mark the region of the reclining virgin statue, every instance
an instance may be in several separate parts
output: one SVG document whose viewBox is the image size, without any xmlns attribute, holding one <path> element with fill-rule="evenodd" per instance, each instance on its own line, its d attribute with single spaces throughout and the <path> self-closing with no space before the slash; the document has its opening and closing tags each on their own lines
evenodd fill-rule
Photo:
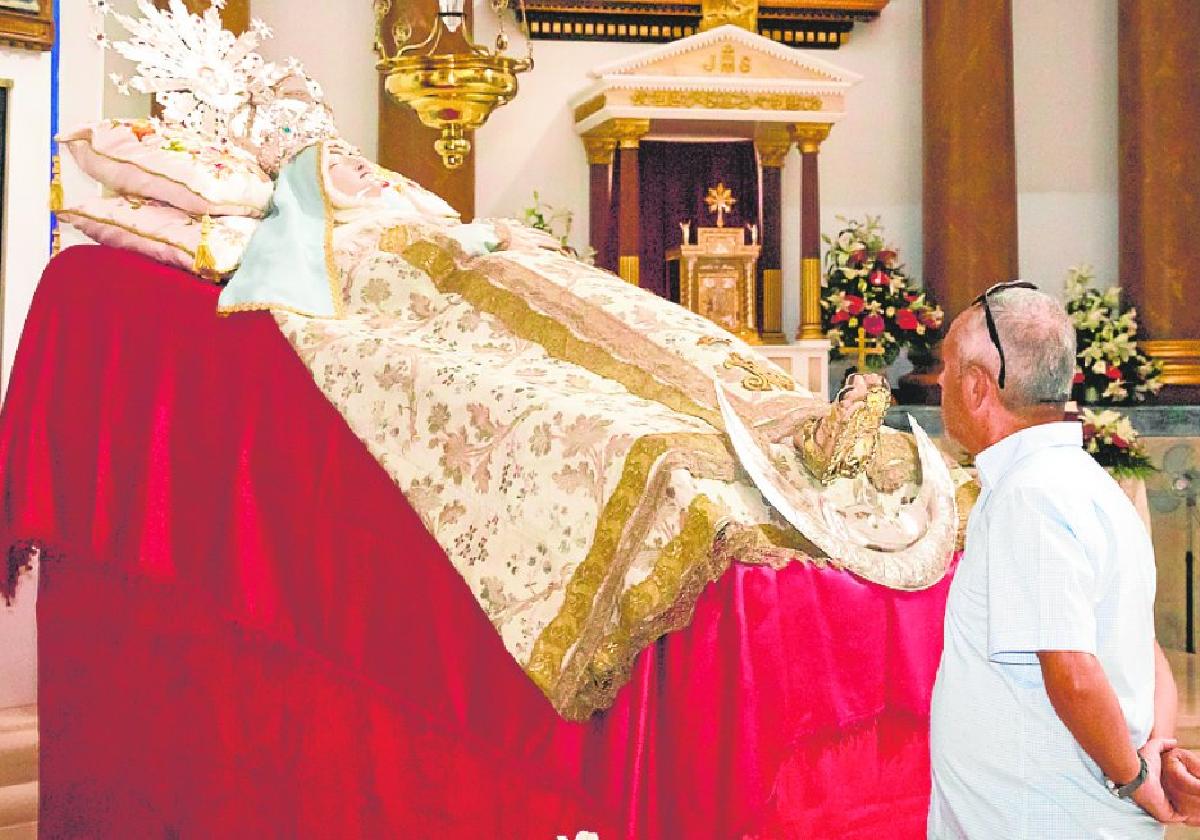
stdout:
<svg viewBox="0 0 1200 840">
<path fill-rule="evenodd" d="M 880 428 L 889 398 L 879 378 L 858 378 L 830 407 L 749 347 L 711 322 L 565 253 L 557 240 L 513 221 L 483 220 L 464 224 L 440 198 L 366 160 L 341 139 L 317 88 L 296 64 L 270 66 L 253 54 L 257 33 L 232 38 L 217 57 L 235 95 L 219 101 L 179 75 L 164 81 L 146 37 L 129 49 L 147 88 L 167 101 L 162 120 L 186 118 L 171 107 L 172 96 L 187 96 L 186 125 L 251 150 L 276 183 L 273 204 L 220 297 L 222 314 L 267 308 L 323 393 L 408 499 L 491 621 L 508 651 L 564 718 L 581 720 L 611 704 L 639 651 L 663 634 L 688 624 L 698 593 L 733 561 L 749 563 L 817 562 L 893 589 L 924 589 L 944 577 L 958 533 L 954 478 L 927 438 Z M 740 435 L 760 454 L 752 470 L 734 447 L 726 421 L 735 415 Z M 163 19 L 189 15 L 178 2 L 167 13 L 145 8 Z"/>
</svg>

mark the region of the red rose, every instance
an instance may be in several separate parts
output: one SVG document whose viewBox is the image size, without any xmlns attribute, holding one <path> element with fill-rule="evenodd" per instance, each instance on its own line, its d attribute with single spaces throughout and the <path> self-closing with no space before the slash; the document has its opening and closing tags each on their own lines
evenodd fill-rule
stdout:
<svg viewBox="0 0 1200 840">
<path fill-rule="evenodd" d="M 1106 371 L 1106 375 L 1110 380 L 1117 381 L 1122 380 L 1122 374 L 1120 368 L 1111 364 Z"/>
<path fill-rule="evenodd" d="M 863 298 L 855 295 L 845 295 L 845 301 L 849 314 L 856 315 L 862 312 L 865 306 L 865 302 Z"/>
<path fill-rule="evenodd" d="M 842 323 L 848 320 L 850 316 L 848 312 L 844 310 L 839 310 L 834 312 L 831 318 L 831 322 L 834 324 Z"/>
<path fill-rule="evenodd" d="M 864 330 L 868 335 L 877 336 L 883 333 L 885 328 L 885 322 L 883 317 L 877 314 L 872 314 L 867 316 L 863 320 L 863 326 Z"/>
<path fill-rule="evenodd" d="M 1096 427 L 1091 424 L 1084 424 L 1083 429 L 1083 435 L 1085 442 L 1090 440 L 1096 435 Z"/>
<path fill-rule="evenodd" d="M 896 323 L 901 329 L 908 330 L 914 330 L 918 325 L 918 321 L 917 317 L 913 311 L 909 309 L 901 309 L 896 314 Z"/>
<path fill-rule="evenodd" d="M 896 260 L 896 252 L 892 250 L 881 250 L 878 256 L 879 261 L 886 265 L 889 265 Z"/>
<path fill-rule="evenodd" d="M 1120 449 L 1125 449 L 1129 448 L 1129 443 L 1117 434 L 1111 434 L 1111 441 L 1113 445 Z"/>
<path fill-rule="evenodd" d="M 875 286 L 883 286 L 888 284 L 888 278 L 887 273 L 878 267 L 869 274 L 868 281 Z"/>
<path fill-rule="evenodd" d="M 860 264 L 866 261 L 867 255 L 866 249 L 860 249 L 851 253 L 850 259 L 851 263 Z"/>
<path fill-rule="evenodd" d="M 916 293 L 905 293 L 904 296 L 906 302 L 911 303 L 915 302 L 919 297 L 920 295 Z"/>
<path fill-rule="evenodd" d="M 1074 375 L 1072 382 L 1077 385 L 1082 384 L 1085 380 L 1085 376 L 1082 370 L 1077 370 Z"/>
</svg>

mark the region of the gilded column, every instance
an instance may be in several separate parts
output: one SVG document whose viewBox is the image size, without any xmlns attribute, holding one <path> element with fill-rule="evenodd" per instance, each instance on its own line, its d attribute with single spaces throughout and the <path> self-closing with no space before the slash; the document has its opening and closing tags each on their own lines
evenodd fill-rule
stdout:
<svg viewBox="0 0 1200 840">
<path fill-rule="evenodd" d="M 782 328 L 782 282 L 781 263 L 782 234 L 781 223 L 782 191 L 782 167 L 792 144 L 790 133 L 785 125 L 768 124 L 759 127 L 755 139 L 761 175 L 761 250 L 759 259 L 761 297 L 758 308 L 761 315 L 759 333 L 764 344 L 787 344 L 787 339 Z"/>
<path fill-rule="evenodd" d="M 924 284 L 945 310 L 948 321 L 967 308 L 979 294 L 995 283 L 1018 277 L 1018 248 L 1012 68 L 1011 0 L 960 0 L 954 3 L 923 0 L 923 182 Z M 937 378 L 941 362 L 930 358 L 900 384 L 902 400 L 937 403 L 940 399 Z"/>
<path fill-rule="evenodd" d="M 640 251 L 639 228 L 640 224 L 639 163 L 639 142 L 649 131 L 649 119 L 615 119 L 605 123 L 611 130 L 617 141 L 620 156 L 619 169 L 617 224 L 617 236 L 618 274 L 629 283 L 639 286 L 640 272 L 639 257 Z"/>
<path fill-rule="evenodd" d="M 1200 121 L 1200 91 L 1195 68 L 1195 48 L 1200 39 L 1200 3 L 1164 3 L 1159 0 L 1118 0 L 1119 271 L 1129 302 L 1137 306 L 1142 340 L 1138 343 L 1149 355 L 1163 362 L 1165 386 L 1158 399 L 1168 402 L 1200 401 L 1200 329 L 1191 243 L 1200 210 L 1200 138 L 1193 129 Z"/>
<path fill-rule="evenodd" d="M 445 167 L 433 144 L 441 136 L 439 131 L 423 125 L 414 110 L 393 100 L 384 89 L 384 80 L 381 75 L 379 83 L 378 159 L 381 165 L 409 177 L 442 197 L 458 211 L 465 222 L 474 217 L 475 201 L 475 145 L 473 132 L 467 133 L 473 147 L 462 166 L 452 170 Z M 413 27 L 410 43 L 419 43 L 427 36 L 438 10 L 437 0 L 413 0 L 402 4 L 394 4 L 384 22 L 383 31 L 390 32 L 397 17 L 403 12 Z M 472 6 L 468 2 L 465 7 L 466 20 L 463 27 L 470 27 Z"/>
<path fill-rule="evenodd" d="M 595 250 L 595 265 L 616 273 L 617 267 L 612 250 L 612 167 L 617 141 L 616 137 L 600 128 L 590 131 L 582 137 L 589 165 L 590 180 L 589 185 L 589 234 L 590 246 Z"/>
<path fill-rule="evenodd" d="M 800 319 L 796 339 L 800 341 L 825 338 L 821 323 L 820 301 L 821 280 L 820 254 L 820 213 L 818 157 L 820 145 L 829 134 L 830 124 L 806 123 L 793 125 L 792 132 L 801 152 L 801 270 Z"/>
</svg>

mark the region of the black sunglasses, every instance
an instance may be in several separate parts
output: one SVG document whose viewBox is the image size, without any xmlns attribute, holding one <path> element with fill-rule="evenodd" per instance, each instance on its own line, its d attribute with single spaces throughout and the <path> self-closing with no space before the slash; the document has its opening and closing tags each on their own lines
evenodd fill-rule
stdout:
<svg viewBox="0 0 1200 840">
<path fill-rule="evenodd" d="M 988 298 L 993 294 L 1005 290 L 1018 288 L 1036 290 L 1036 285 L 1026 281 L 1008 281 L 998 283 L 992 286 L 974 300 L 972 306 L 982 304 L 985 316 L 986 325 L 992 342 L 997 350 L 1000 361 L 998 379 L 998 385 L 1002 390 L 1005 385 L 1005 358 L 994 319 L 989 307 Z"/>
</svg>

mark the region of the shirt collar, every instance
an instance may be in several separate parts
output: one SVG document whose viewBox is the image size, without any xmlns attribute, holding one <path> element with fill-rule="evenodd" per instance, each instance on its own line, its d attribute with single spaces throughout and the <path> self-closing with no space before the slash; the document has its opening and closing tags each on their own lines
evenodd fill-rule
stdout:
<svg viewBox="0 0 1200 840">
<path fill-rule="evenodd" d="M 1082 447 L 1082 423 L 1067 421 L 1041 424 L 1026 428 L 1007 436 L 976 455 L 975 461 L 982 487 L 994 487 L 1012 466 L 1029 455 L 1048 448 L 1065 446 Z"/>
</svg>

